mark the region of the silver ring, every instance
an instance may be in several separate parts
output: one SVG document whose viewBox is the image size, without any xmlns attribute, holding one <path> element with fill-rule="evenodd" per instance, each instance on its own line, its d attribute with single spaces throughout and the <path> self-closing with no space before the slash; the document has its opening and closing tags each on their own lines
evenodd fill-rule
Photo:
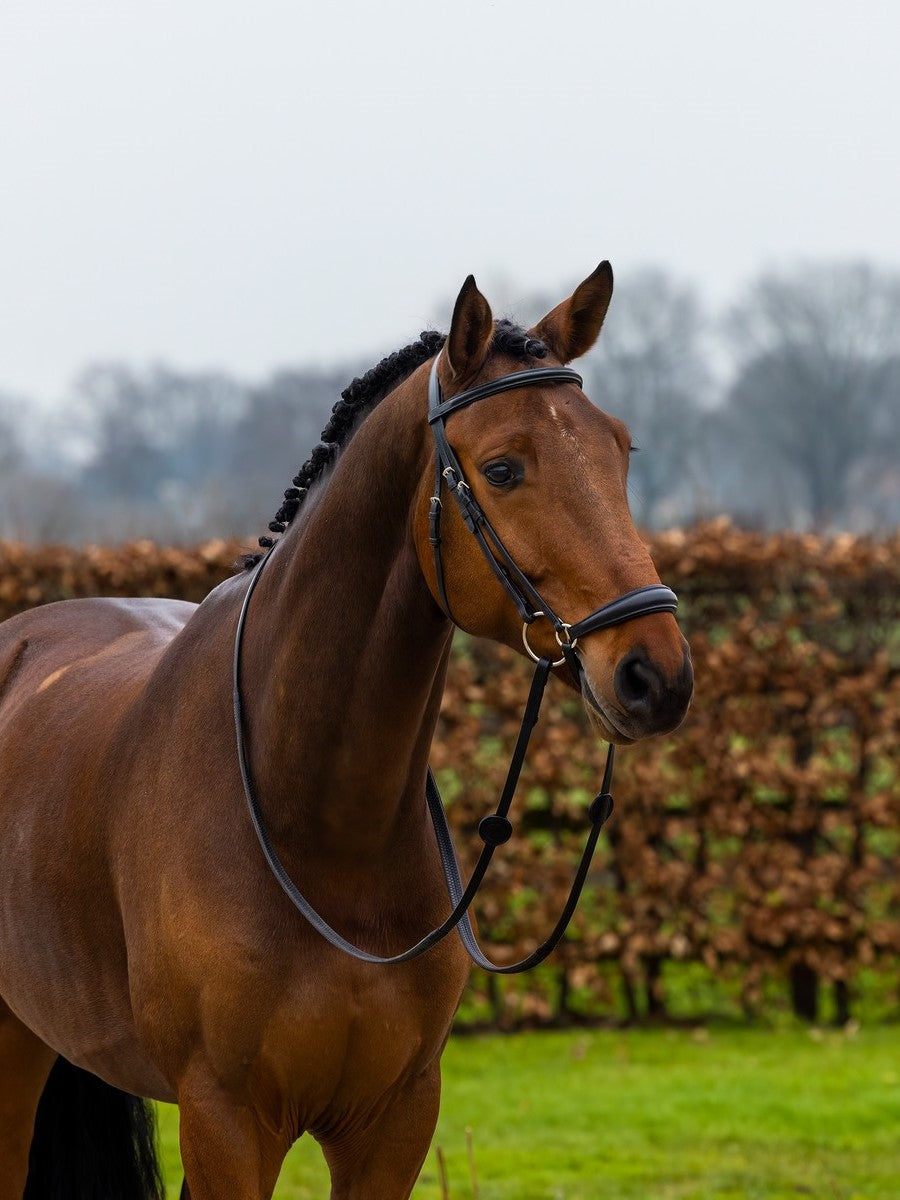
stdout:
<svg viewBox="0 0 900 1200">
<path fill-rule="evenodd" d="M 561 640 L 559 628 L 555 629 L 555 636 L 559 646 L 562 648 L 566 648 L 574 650 L 578 643 L 578 638 L 572 639 L 570 634 L 571 626 L 567 623 L 563 622 L 561 627 L 566 633 L 566 641 Z"/>
<path fill-rule="evenodd" d="M 527 653 L 532 660 L 536 663 L 540 662 L 540 657 L 534 653 L 529 644 L 527 636 L 528 622 L 523 622 L 522 637 L 523 643 Z M 550 663 L 551 667 L 556 667 L 562 665 L 565 661 L 565 654 L 558 659 Z M 534 619 L 545 615 L 541 609 L 532 614 Z M 560 640 L 559 644 L 562 648 L 563 643 Z M 556 639 L 559 641 L 558 634 Z"/>
</svg>

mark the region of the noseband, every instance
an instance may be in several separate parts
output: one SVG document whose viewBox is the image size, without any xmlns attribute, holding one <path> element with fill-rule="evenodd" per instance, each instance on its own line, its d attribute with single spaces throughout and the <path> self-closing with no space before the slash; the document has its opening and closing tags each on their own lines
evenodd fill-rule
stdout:
<svg viewBox="0 0 900 1200">
<path fill-rule="evenodd" d="M 523 643 L 536 666 L 518 737 L 497 808 L 478 824 L 483 847 L 467 886 L 463 887 L 446 815 L 430 767 L 427 773 L 425 792 L 453 911 L 442 923 L 405 952 L 391 957 L 376 956 L 350 943 L 324 920 L 292 882 L 269 838 L 253 784 L 247 751 L 240 681 L 243 633 L 250 600 L 274 547 L 259 561 L 247 589 L 237 624 L 233 663 L 233 702 L 239 764 L 250 817 L 268 866 L 294 906 L 329 943 L 358 960 L 385 965 L 406 962 L 424 953 L 457 927 L 464 945 L 475 964 L 492 973 L 511 974 L 527 970 L 544 960 L 560 941 L 570 921 L 582 891 L 599 834 L 614 807 L 610 790 L 614 760 L 614 745 L 609 745 L 601 787 L 588 809 L 590 830 L 563 912 L 547 939 L 523 960 L 509 965 L 495 965 L 480 951 L 467 912 L 483 880 L 496 848 L 509 840 L 513 828 L 508 816 L 532 731 L 537 721 L 550 670 L 565 663 L 578 683 L 583 673 L 576 646 L 583 637 L 646 615 L 676 612 L 677 598 L 672 590 L 660 584 L 634 589 L 605 604 L 572 625 L 563 620 L 541 596 L 515 562 L 473 494 L 447 437 L 445 423 L 447 416 L 482 399 L 525 386 L 584 382 L 578 373 L 566 367 L 537 368 L 508 374 L 443 400 L 438 377 L 438 357 L 430 369 L 428 421 L 435 441 L 435 483 L 430 505 L 429 532 L 441 605 L 450 620 L 454 620 L 448 598 L 441 549 L 440 525 L 444 484 L 454 497 L 466 527 L 473 536 L 492 571 L 510 597 L 523 621 Z M 556 660 L 535 654 L 527 639 L 528 626 L 541 617 L 552 624 L 562 655 Z"/>
</svg>

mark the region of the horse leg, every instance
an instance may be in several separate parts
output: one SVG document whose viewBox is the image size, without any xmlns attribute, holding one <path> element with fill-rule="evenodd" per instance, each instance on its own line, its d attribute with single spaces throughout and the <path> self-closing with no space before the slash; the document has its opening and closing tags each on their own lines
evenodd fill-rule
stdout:
<svg viewBox="0 0 900 1200">
<path fill-rule="evenodd" d="M 179 1089 L 180 1141 L 185 1177 L 181 1195 L 192 1200 L 270 1200 L 285 1156 L 293 1138 L 284 1131 L 277 1130 L 248 1105 L 233 1097 L 215 1081 L 207 1077 L 192 1080 L 192 1087 Z"/>
<path fill-rule="evenodd" d="M 57 1055 L 15 1017 L 0 1000 L 0 1200 L 21 1200 L 28 1172 L 28 1160 L 38 1102 Z"/>
<path fill-rule="evenodd" d="M 436 1062 L 392 1099 L 390 1106 L 379 1118 L 360 1130 L 320 1140 L 332 1177 L 331 1200 L 405 1200 L 409 1197 L 427 1154 L 438 1116 L 440 1096 L 440 1067 Z"/>
</svg>

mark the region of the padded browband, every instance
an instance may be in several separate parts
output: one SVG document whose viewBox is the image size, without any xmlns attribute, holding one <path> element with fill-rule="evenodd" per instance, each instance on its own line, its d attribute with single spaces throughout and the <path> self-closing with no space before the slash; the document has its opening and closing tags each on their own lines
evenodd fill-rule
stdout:
<svg viewBox="0 0 900 1200">
<path fill-rule="evenodd" d="M 571 382 L 580 387 L 584 384 L 582 376 L 572 369 L 564 367 L 548 367 L 531 369 L 498 378 L 456 395 L 445 401 L 438 401 L 440 393 L 438 388 L 436 370 L 432 376 L 429 399 L 429 423 L 447 417 L 451 413 L 482 399 L 524 386 Z"/>
</svg>

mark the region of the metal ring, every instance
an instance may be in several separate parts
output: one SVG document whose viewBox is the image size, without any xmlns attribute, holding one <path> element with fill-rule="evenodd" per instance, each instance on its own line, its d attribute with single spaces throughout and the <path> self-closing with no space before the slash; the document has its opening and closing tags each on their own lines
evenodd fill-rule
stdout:
<svg viewBox="0 0 900 1200">
<path fill-rule="evenodd" d="M 529 622 L 523 622 L 522 638 L 525 649 L 530 658 L 536 663 L 540 662 L 540 657 L 534 653 L 528 641 L 527 632 Z M 553 668 L 562 665 L 565 661 L 565 654 L 558 659 L 550 663 Z M 537 610 L 533 615 L 533 619 L 544 616 L 543 610 Z"/>
<path fill-rule="evenodd" d="M 567 623 L 563 622 L 560 628 L 555 629 L 555 636 L 559 646 L 564 649 L 569 649 L 574 650 L 578 643 L 578 638 L 571 638 L 571 626 Z M 566 634 L 566 639 L 564 642 L 560 635 L 561 630 L 564 630 Z"/>
</svg>

